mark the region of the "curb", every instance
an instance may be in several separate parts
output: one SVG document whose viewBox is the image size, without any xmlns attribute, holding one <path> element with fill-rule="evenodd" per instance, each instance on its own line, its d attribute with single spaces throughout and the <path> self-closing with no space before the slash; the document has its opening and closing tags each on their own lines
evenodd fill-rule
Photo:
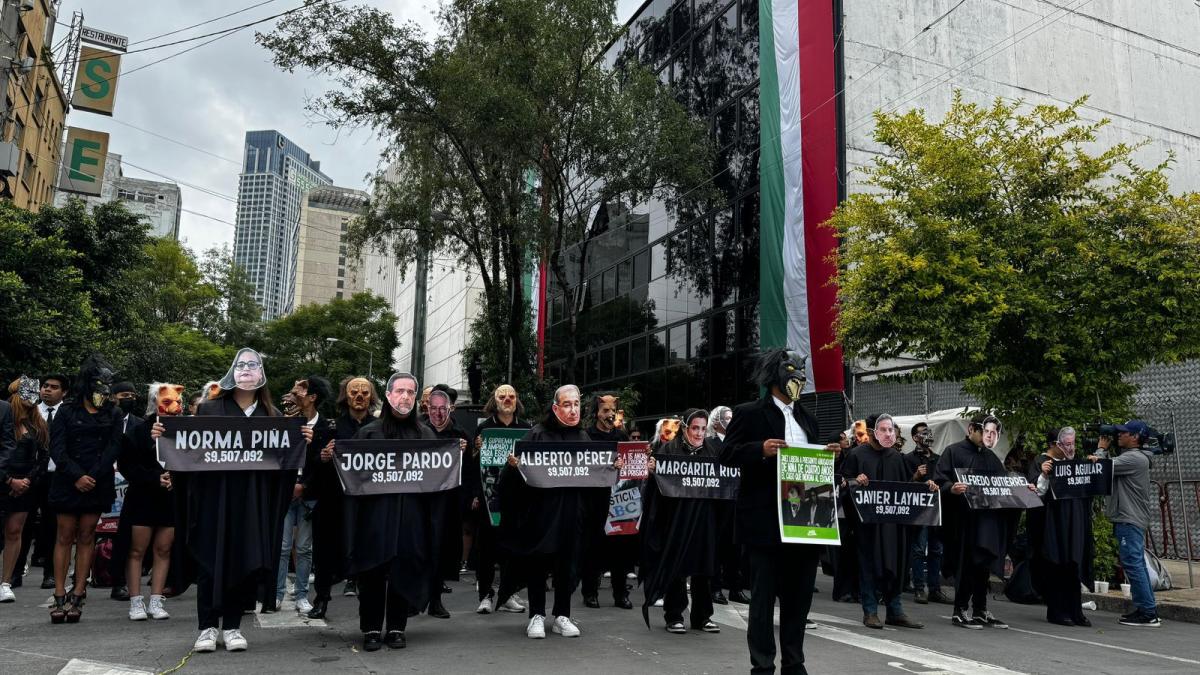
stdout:
<svg viewBox="0 0 1200 675">
<path fill-rule="evenodd" d="M 1200 606 L 1188 605 L 1173 602 L 1168 598 L 1164 598 L 1163 593 L 1157 593 L 1156 598 L 1158 614 L 1161 619 L 1166 620 L 1200 624 Z M 1083 591 L 1081 595 L 1083 602 L 1094 601 L 1097 606 L 1097 611 L 1111 612 L 1119 615 L 1124 614 L 1133 610 L 1132 601 L 1126 599 L 1119 593 L 1099 594 Z M 993 596 L 1003 598 L 1004 583 L 994 578 L 990 582 L 990 591 Z"/>
</svg>

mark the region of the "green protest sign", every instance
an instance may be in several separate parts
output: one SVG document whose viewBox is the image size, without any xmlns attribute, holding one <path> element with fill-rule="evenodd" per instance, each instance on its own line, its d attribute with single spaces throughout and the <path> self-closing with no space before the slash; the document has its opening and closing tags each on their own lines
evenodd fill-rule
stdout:
<svg viewBox="0 0 1200 675">
<path fill-rule="evenodd" d="M 841 545 L 836 515 L 837 509 L 833 467 L 835 455 L 822 447 L 813 445 L 802 445 L 798 447 L 786 447 L 779 451 L 777 466 L 777 514 L 782 542 L 790 543 Z"/>
</svg>

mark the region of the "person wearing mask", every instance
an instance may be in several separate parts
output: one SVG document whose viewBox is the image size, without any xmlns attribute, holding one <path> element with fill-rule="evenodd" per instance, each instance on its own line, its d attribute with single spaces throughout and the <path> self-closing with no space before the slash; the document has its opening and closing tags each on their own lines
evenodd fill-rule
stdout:
<svg viewBox="0 0 1200 675">
<path fill-rule="evenodd" d="M 662 598 L 667 632 L 678 634 L 688 633 L 682 614 L 688 606 L 688 578 L 691 596 L 689 619 L 691 628 L 708 633 L 720 633 L 720 627 L 712 621 L 713 605 L 710 585 L 716 566 L 719 516 L 716 499 L 671 498 L 660 492 L 654 480 L 648 480 L 643 491 L 645 552 L 642 565 L 642 576 L 645 593 L 644 615 L 648 618 L 648 607 Z M 653 474 L 659 457 L 719 457 L 720 443 L 705 439 L 709 414 L 700 408 L 686 411 L 682 422 L 683 432 L 656 452 L 647 469 Z"/>
<path fill-rule="evenodd" d="M 293 594 L 296 612 L 306 615 L 314 609 L 308 598 L 308 582 L 313 563 L 313 514 L 318 498 L 311 476 L 321 462 L 320 451 L 334 438 L 331 423 L 320 414 L 319 407 L 332 396 L 331 385 L 325 378 L 310 374 L 303 379 L 295 381 L 293 387 L 284 397 L 285 413 L 291 416 L 298 416 L 306 420 L 306 426 L 312 430 L 313 438 L 307 447 L 304 467 L 297 476 L 283 525 L 282 542 L 276 575 L 275 592 L 276 607 L 282 604 L 286 588 L 288 568 L 294 545 L 296 562 Z"/>
<path fill-rule="evenodd" d="M 734 541 L 734 511 L 732 503 L 721 503 L 716 505 L 718 516 L 718 551 L 717 570 L 714 576 L 715 583 L 712 595 L 712 603 L 726 605 L 731 601 L 746 605 L 750 599 L 745 595 L 742 571 L 744 564 L 741 548 Z M 705 437 L 712 440 L 719 447 L 724 441 L 727 428 L 732 419 L 732 409 L 722 405 L 716 407 L 711 411 Z M 722 588 L 727 588 L 731 591 L 728 598 L 723 592 Z"/>
<path fill-rule="evenodd" d="M 655 440 L 651 441 L 651 453 L 671 442 L 678 433 L 680 425 L 680 420 L 676 417 L 661 418 L 656 424 L 655 433 Z"/>
<path fill-rule="evenodd" d="M 55 417 L 51 430 L 50 454 L 57 467 L 51 482 L 49 502 L 57 517 L 57 537 L 54 551 L 55 591 L 51 607 L 51 623 L 76 623 L 80 620 L 95 550 L 95 530 L 101 514 L 110 508 L 115 498 L 114 466 L 120 451 L 125 417 L 112 403 L 110 391 L 114 378 L 112 368 L 101 357 L 93 356 L 84 362 L 74 386 L 78 400 L 61 408 Z M 74 547 L 74 584 L 69 594 L 64 587 L 70 564 Z"/>
<path fill-rule="evenodd" d="M 119 518 L 117 531 L 112 541 L 111 557 L 108 564 L 111 578 L 110 599 L 124 602 L 131 601 L 126 580 L 126 570 L 131 544 L 131 527 L 125 518 Z M 127 381 L 114 383 L 111 393 L 114 404 L 124 416 L 124 432 L 123 447 L 143 424 L 143 418 L 137 414 L 137 398 L 133 384 Z M 128 483 L 128 478 L 122 471 L 121 476 Z"/>
<path fill-rule="evenodd" d="M 0 603 L 15 602 L 15 596 L 12 590 L 18 562 L 24 564 L 22 537 L 29 512 L 35 509 L 39 483 L 45 480 L 45 469 L 49 455 L 49 432 L 37 406 L 39 381 L 23 376 L 7 386 L 8 401 L 0 400 L 0 515 L 0 524 L 3 528 L 4 546 L 0 579 Z"/>
<path fill-rule="evenodd" d="M 185 580 L 195 577 L 198 628 L 200 632 L 192 649 L 198 653 L 214 652 L 221 643 L 229 653 L 248 650 L 248 642 L 240 629 L 244 609 L 252 602 L 260 582 L 269 587 L 272 600 L 283 523 L 294 489 L 296 471 L 241 470 L 224 471 L 175 472 L 170 476 L 175 490 L 179 492 L 176 503 L 176 537 L 187 554 Z M 214 397 L 202 403 L 196 416 L 253 417 L 275 417 L 280 415 L 272 402 L 262 357 L 255 349 L 243 348 L 237 352 Z M 151 438 L 159 438 L 165 429 L 160 421 L 151 426 Z M 312 429 L 304 425 L 301 430 L 306 441 L 311 443 Z"/>
<path fill-rule="evenodd" d="M 521 585 L 521 576 L 511 564 L 511 557 L 500 550 L 499 534 L 500 528 L 493 525 L 485 501 L 487 497 L 485 486 L 495 488 L 501 472 L 501 467 L 481 468 L 480 459 L 483 432 L 488 429 L 529 429 L 531 425 L 524 418 L 524 409 L 517 392 L 511 385 L 501 384 L 494 392 L 482 410 L 488 417 L 478 425 L 472 445 L 473 449 L 469 459 L 464 462 L 463 477 L 464 488 L 471 494 L 471 511 L 477 522 L 475 543 L 477 559 L 476 573 L 479 602 L 476 612 L 489 615 L 493 610 L 512 613 L 524 613 L 527 609 L 516 593 Z M 494 587 L 497 564 L 502 572 L 498 595 Z"/>
<path fill-rule="evenodd" d="M 1047 432 L 1047 449 L 1035 459 L 1032 481 L 1036 481 L 1037 491 L 1043 500 L 1044 508 L 1026 510 L 1026 525 L 1031 551 L 1030 568 L 1033 585 L 1047 605 L 1047 622 L 1061 625 L 1090 627 L 1092 622 L 1082 613 L 1081 584 L 1092 579 L 1091 564 L 1094 552 L 1091 515 L 1092 498 L 1059 499 L 1050 488 L 1050 477 L 1055 462 L 1075 460 L 1075 431 L 1070 426 Z"/>
<path fill-rule="evenodd" d="M 529 619 L 526 636 L 535 640 L 545 638 L 546 604 L 546 578 L 551 575 L 554 592 L 552 631 L 566 637 L 579 637 L 579 627 L 571 619 L 571 598 L 578 582 L 575 572 L 578 567 L 584 505 L 583 488 L 533 488 L 526 484 L 519 470 L 517 456 L 510 454 L 501 475 L 499 486 L 501 497 L 501 541 L 507 552 L 518 559 L 513 563 L 526 571 Z M 581 401 L 579 389 L 574 385 L 563 385 L 556 390 L 550 413 L 524 437 L 526 441 L 586 442 L 591 440 L 581 424 Z"/>
<path fill-rule="evenodd" d="M 914 590 L 914 599 L 917 604 L 927 604 L 931 602 L 942 604 L 953 604 L 953 600 L 941 590 L 941 573 L 944 551 L 940 528 L 936 526 L 920 526 L 913 528 L 911 551 L 911 577 Z M 917 422 L 911 429 L 915 449 L 910 453 L 903 455 L 911 481 L 924 481 L 932 479 L 939 455 L 933 451 L 934 436 L 926 422 Z"/>
<path fill-rule="evenodd" d="M 165 383 L 149 384 L 146 423 L 139 423 L 126 432 L 117 466 L 128 483 L 120 521 L 129 532 L 130 541 L 125 572 L 129 598 L 129 619 L 141 622 L 150 618 L 161 620 L 170 618 L 165 606 L 164 594 L 174 539 L 174 497 L 171 493 L 170 474 L 158 462 L 156 445 L 151 436 L 152 425 L 164 417 L 181 415 L 184 386 Z M 148 605 L 142 593 L 141 582 L 143 562 L 148 551 L 152 554 L 151 593 Z"/>
<path fill-rule="evenodd" d="M 923 624 L 909 618 L 903 611 L 901 598 L 906 556 L 908 546 L 906 527 L 895 523 L 872 523 L 858 522 L 858 529 L 860 596 L 864 615 L 863 622 L 868 628 L 882 629 L 883 625 L 878 616 L 879 597 L 882 597 L 886 610 L 886 624 L 906 628 L 923 629 Z M 846 484 L 866 487 L 873 481 L 906 482 L 911 478 L 902 455 L 896 448 L 897 427 L 889 414 L 867 416 L 868 443 L 849 450 L 840 470 L 840 476 Z M 853 497 L 847 491 L 844 504 L 853 505 Z M 937 491 L 936 483 L 926 479 L 931 491 Z"/>
<path fill-rule="evenodd" d="M 462 495 L 468 493 L 460 486 L 450 490 L 422 495 L 436 520 L 444 525 L 442 531 L 438 532 L 439 543 L 436 567 L 439 571 L 432 583 L 429 605 L 425 613 L 434 618 L 449 619 L 450 614 L 443 604 L 441 596 L 450 589 L 445 585 L 445 581 L 458 579 L 461 566 L 469 546 L 464 540 Z M 437 438 L 457 440 L 465 453 L 469 436 L 454 422 L 452 415 L 454 407 L 447 385 L 437 385 L 431 390 L 428 400 L 428 423 Z"/>
<path fill-rule="evenodd" d="M 306 461 L 305 476 L 305 491 L 315 497 L 316 503 L 312 512 L 314 579 L 315 597 L 307 616 L 311 619 L 325 619 L 332 594 L 332 585 L 345 576 L 344 515 L 344 493 L 334 464 L 336 441 L 352 439 L 361 428 L 375 421 L 372 412 L 378 408 L 378 399 L 374 385 L 365 377 L 346 377 L 340 383 L 336 406 L 339 415 L 332 429 L 332 438 L 319 437 L 315 429 L 313 447 L 317 448 L 319 461 L 310 467 Z M 347 587 L 354 583 L 347 580 Z"/>
<path fill-rule="evenodd" d="M 423 608 L 428 604 L 433 584 L 438 581 L 437 561 L 442 523 L 433 518 L 428 501 L 420 494 L 404 493 L 345 497 L 346 572 L 358 580 L 359 624 L 365 651 L 376 652 L 385 645 L 392 649 L 401 649 L 407 646 L 406 631 L 410 608 Z M 392 374 L 387 383 L 385 405 L 378 419 L 363 427 L 354 435 L 355 439 L 374 439 L 437 440 L 433 429 L 420 422 L 416 408 L 419 385 L 414 375 L 398 372 Z"/>
<path fill-rule="evenodd" d="M 612 492 L 612 488 L 590 488 L 583 491 L 585 503 L 581 557 L 581 581 L 584 606 L 591 608 L 599 608 L 599 587 L 604 571 L 610 572 L 614 607 L 632 609 L 625 580 L 627 575 L 633 568 L 631 556 L 636 556 L 636 550 L 639 543 L 636 535 L 609 537 L 605 532 Z M 615 392 L 603 392 L 592 396 L 589 408 L 589 416 L 593 421 L 586 431 L 590 439 L 596 441 L 623 442 L 628 440 L 628 435 L 616 426 L 620 401 Z"/>
<path fill-rule="evenodd" d="M 952 624 L 966 629 L 979 630 L 987 626 L 1001 630 L 1009 626 L 987 609 L 989 576 L 993 573 L 1002 576 L 1007 546 L 1016 523 L 1011 512 L 997 509 L 970 509 L 965 496 L 968 486 L 959 480 L 957 470 L 964 469 L 997 474 L 1006 473 L 1004 465 L 993 450 L 998 444 L 1001 431 L 1001 422 L 990 414 L 978 413 L 969 421 L 966 438 L 945 448 L 936 465 L 933 478 L 942 491 L 944 524 L 942 529 L 945 542 L 945 568 L 953 570 L 956 583 Z"/>
<path fill-rule="evenodd" d="M 56 538 L 57 524 L 56 516 L 49 502 L 50 483 L 56 468 L 53 459 L 49 459 L 44 480 L 38 482 L 36 495 L 37 509 L 33 524 L 27 517 L 25 541 L 19 563 L 25 561 L 31 548 L 30 540 L 32 535 L 33 566 L 43 567 L 43 576 L 40 589 L 55 589 L 53 555 Z M 70 378 L 62 374 L 51 374 L 42 377 L 39 390 L 39 412 L 53 435 L 53 421 L 64 404 L 64 400 L 70 389 Z M 14 579 L 14 588 L 20 587 L 20 572 Z"/>
<path fill-rule="evenodd" d="M 1150 509 L 1152 496 L 1149 475 L 1153 453 L 1144 446 L 1150 435 L 1150 427 L 1142 420 L 1130 420 L 1124 424 L 1115 426 L 1117 454 L 1113 459 L 1113 491 L 1105 500 L 1105 514 L 1113 524 L 1113 531 L 1118 543 L 1118 558 L 1131 587 L 1134 610 L 1120 617 L 1119 624 L 1136 627 L 1157 627 L 1161 625 L 1156 602 L 1145 563 L 1144 548 L 1145 534 L 1150 524 Z M 1089 457 L 1092 461 L 1107 456 L 1113 440 L 1102 435 L 1097 454 Z"/>
<path fill-rule="evenodd" d="M 805 373 L 807 357 L 786 348 L 762 352 L 757 358 L 751 380 L 767 392 L 761 399 L 736 406 L 719 458 L 722 465 L 740 468 L 741 478 L 735 509 L 736 541 L 748 548 L 751 592 L 747 639 L 753 673 L 774 673 L 776 652 L 774 610 L 779 601 L 779 648 L 784 675 L 805 675 L 804 639 L 821 546 L 782 543 L 778 522 L 778 450 L 821 438 L 816 417 L 798 401 L 806 383 Z"/>
</svg>

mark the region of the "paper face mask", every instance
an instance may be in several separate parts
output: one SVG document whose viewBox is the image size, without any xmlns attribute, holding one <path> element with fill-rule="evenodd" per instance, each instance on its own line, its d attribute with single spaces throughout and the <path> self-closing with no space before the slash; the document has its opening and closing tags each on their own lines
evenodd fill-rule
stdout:
<svg viewBox="0 0 1200 675">
<path fill-rule="evenodd" d="M 19 380 L 18 388 L 17 392 L 20 398 L 32 405 L 38 403 L 40 391 L 40 383 L 38 380 L 22 375 Z"/>
<path fill-rule="evenodd" d="M 219 383 L 221 390 L 231 390 L 235 388 L 251 391 L 257 390 L 267 383 L 261 355 L 254 349 L 244 348 L 239 350 L 229 370 Z"/>
</svg>

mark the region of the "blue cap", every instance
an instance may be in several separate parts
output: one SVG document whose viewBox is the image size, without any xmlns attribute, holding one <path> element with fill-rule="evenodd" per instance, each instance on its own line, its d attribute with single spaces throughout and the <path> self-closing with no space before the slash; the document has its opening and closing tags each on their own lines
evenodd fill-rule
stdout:
<svg viewBox="0 0 1200 675">
<path fill-rule="evenodd" d="M 1144 422 L 1136 419 L 1127 421 L 1124 425 L 1115 425 L 1115 429 L 1120 432 L 1126 432 L 1141 437 L 1145 437 L 1149 435 L 1150 427 Z"/>
</svg>

